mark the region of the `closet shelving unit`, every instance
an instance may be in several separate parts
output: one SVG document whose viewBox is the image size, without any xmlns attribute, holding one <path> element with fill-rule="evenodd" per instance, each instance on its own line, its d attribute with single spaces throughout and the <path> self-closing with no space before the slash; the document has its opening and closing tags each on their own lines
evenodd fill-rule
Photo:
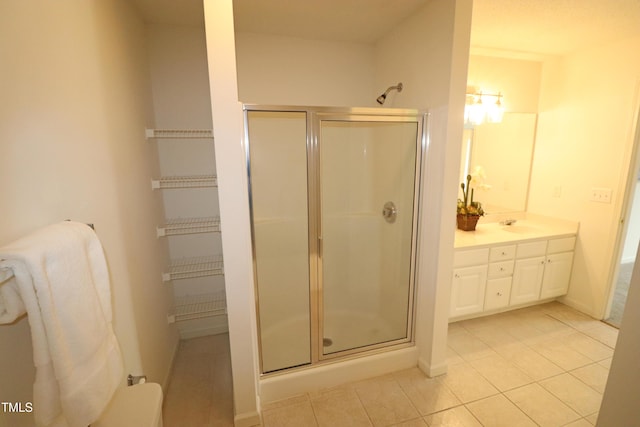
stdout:
<svg viewBox="0 0 640 427">
<path fill-rule="evenodd" d="M 223 289 L 217 292 L 190 294 L 175 297 L 175 314 L 167 318 L 176 322 L 200 319 L 226 314 L 226 297 Z M 213 276 L 224 276 L 223 255 L 208 256 L 193 257 L 171 260 L 167 270 L 161 275 L 164 282 Z M 164 223 L 157 226 L 157 237 L 163 237 L 207 233 L 217 233 L 221 232 L 219 215 L 209 217 L 175 218 L 166 219 Z M 157 190 L 187 189 L 198 188 L 217 188 L 217 177 L 213 174 L 199 175 L 164 176 L 152 180 L 152 189 Z M 205 139 L 213 141 L 213 131 L 209 129 L 146 129 L 145 134 L 148 140 L 168 139 L 185 141 Z"/>
<path fill-rule="evenodd" d="M 193 320 L 226 314 L 226 297 L 224 292 L 218 292 L 206 294 L 184 296 L 176 298 L 176 306 L 175 321 Z"/>
<path fill-rule="evenodd" d="M 157 236 L 160 237 L 176 235 L 194 234 L 205 233 L 220 232 L 220 220 L 218 216 L 212 217 L 184 218 L 167 219 L 164 224 L 157 226 Z"/>
<path fill-rule="evenodd" d="M 158 179 L 152 181 L 152 189 L 175 189 L 198 188 L 210 188 L 217 187 L 217 177 L 214 175 L 189 175 L 187 176 L 171 176 L 161 177 Z"/>
<path fill-rule="evenodd" d="M 224 271 L 222 257 L 221 255 L 215 255 L 215 256 L 184 258 L 177 260 L 172 260 L 169 266 L 168 272 L 163 273 L 163 281 L 169 281 L 183 279 L 202 277 L 223 275 Z"/>
<path fill-rule="evenodd" d="M 163 138 L 180 139 L 209 139 L 213 140 L 213 131 L 209 129 L 146 129 L 145 134 L 147 139 L 159 139 Z"/>
</svg>

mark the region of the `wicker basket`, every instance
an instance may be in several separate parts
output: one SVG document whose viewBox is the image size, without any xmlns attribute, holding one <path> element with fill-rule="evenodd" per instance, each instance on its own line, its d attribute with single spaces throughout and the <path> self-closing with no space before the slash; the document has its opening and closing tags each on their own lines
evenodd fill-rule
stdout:
<svg viewBox="0 0 640 427">
<path fill-rule="evenodd" d="M 474 231 L 476 227 L 478 221 L 481 215 L 473 215 L 457 214 L 457 228 L 464 231 Z"/>
</svg>

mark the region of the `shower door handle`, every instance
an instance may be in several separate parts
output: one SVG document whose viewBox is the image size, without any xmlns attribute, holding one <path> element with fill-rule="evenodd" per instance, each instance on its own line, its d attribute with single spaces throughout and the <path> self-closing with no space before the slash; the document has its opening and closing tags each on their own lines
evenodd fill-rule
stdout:
<svg viewBox="0 0 640 427">
<path fill-rule="evenodd" d="M 382 212 L 382 215 L 387 222 L 390 223 L 394 223 L 396 219 L 397 215 L 397 209 L 394 203 L 390 201 L 384 204 Z"/>
</svg>

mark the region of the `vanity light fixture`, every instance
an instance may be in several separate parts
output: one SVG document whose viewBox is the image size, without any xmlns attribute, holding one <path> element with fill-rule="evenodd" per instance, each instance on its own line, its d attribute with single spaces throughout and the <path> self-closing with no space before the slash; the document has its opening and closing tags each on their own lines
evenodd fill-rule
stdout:
<svg viewBox="0 0 640 427">
<path fill-rule="evenodd" d="M 474 91 L 466 94 L 465 115 L 465 124 L 470 125 L 478 125 L 485 122 L 494 123 L 498 123 L 502 121 L 504 110 L 501 100 L 503 96 L 500 92 L 496 94 L 492 93 L 484 93 L 481 91 Z M 484 102 L 483 99 L 489 102 Z"/>
</svg>

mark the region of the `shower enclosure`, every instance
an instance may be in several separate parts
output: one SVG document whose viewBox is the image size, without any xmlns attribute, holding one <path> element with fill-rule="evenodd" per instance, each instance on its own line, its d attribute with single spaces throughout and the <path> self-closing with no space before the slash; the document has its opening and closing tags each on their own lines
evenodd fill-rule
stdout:
<svg viewBox="0 0 640 427">
<path fill-rule="evenodd" d="M 411 343 L 412 335 L 414 286 L 419 189 L 425 116 L 414 110 L 380 109 L 353 109 L 244 106 L 251 211 L 254 270 L 256 287 L 261 373 L 268 373 L 294 367 L 316 364 L 357 353 L 373 351 Z"/>
</svg>

